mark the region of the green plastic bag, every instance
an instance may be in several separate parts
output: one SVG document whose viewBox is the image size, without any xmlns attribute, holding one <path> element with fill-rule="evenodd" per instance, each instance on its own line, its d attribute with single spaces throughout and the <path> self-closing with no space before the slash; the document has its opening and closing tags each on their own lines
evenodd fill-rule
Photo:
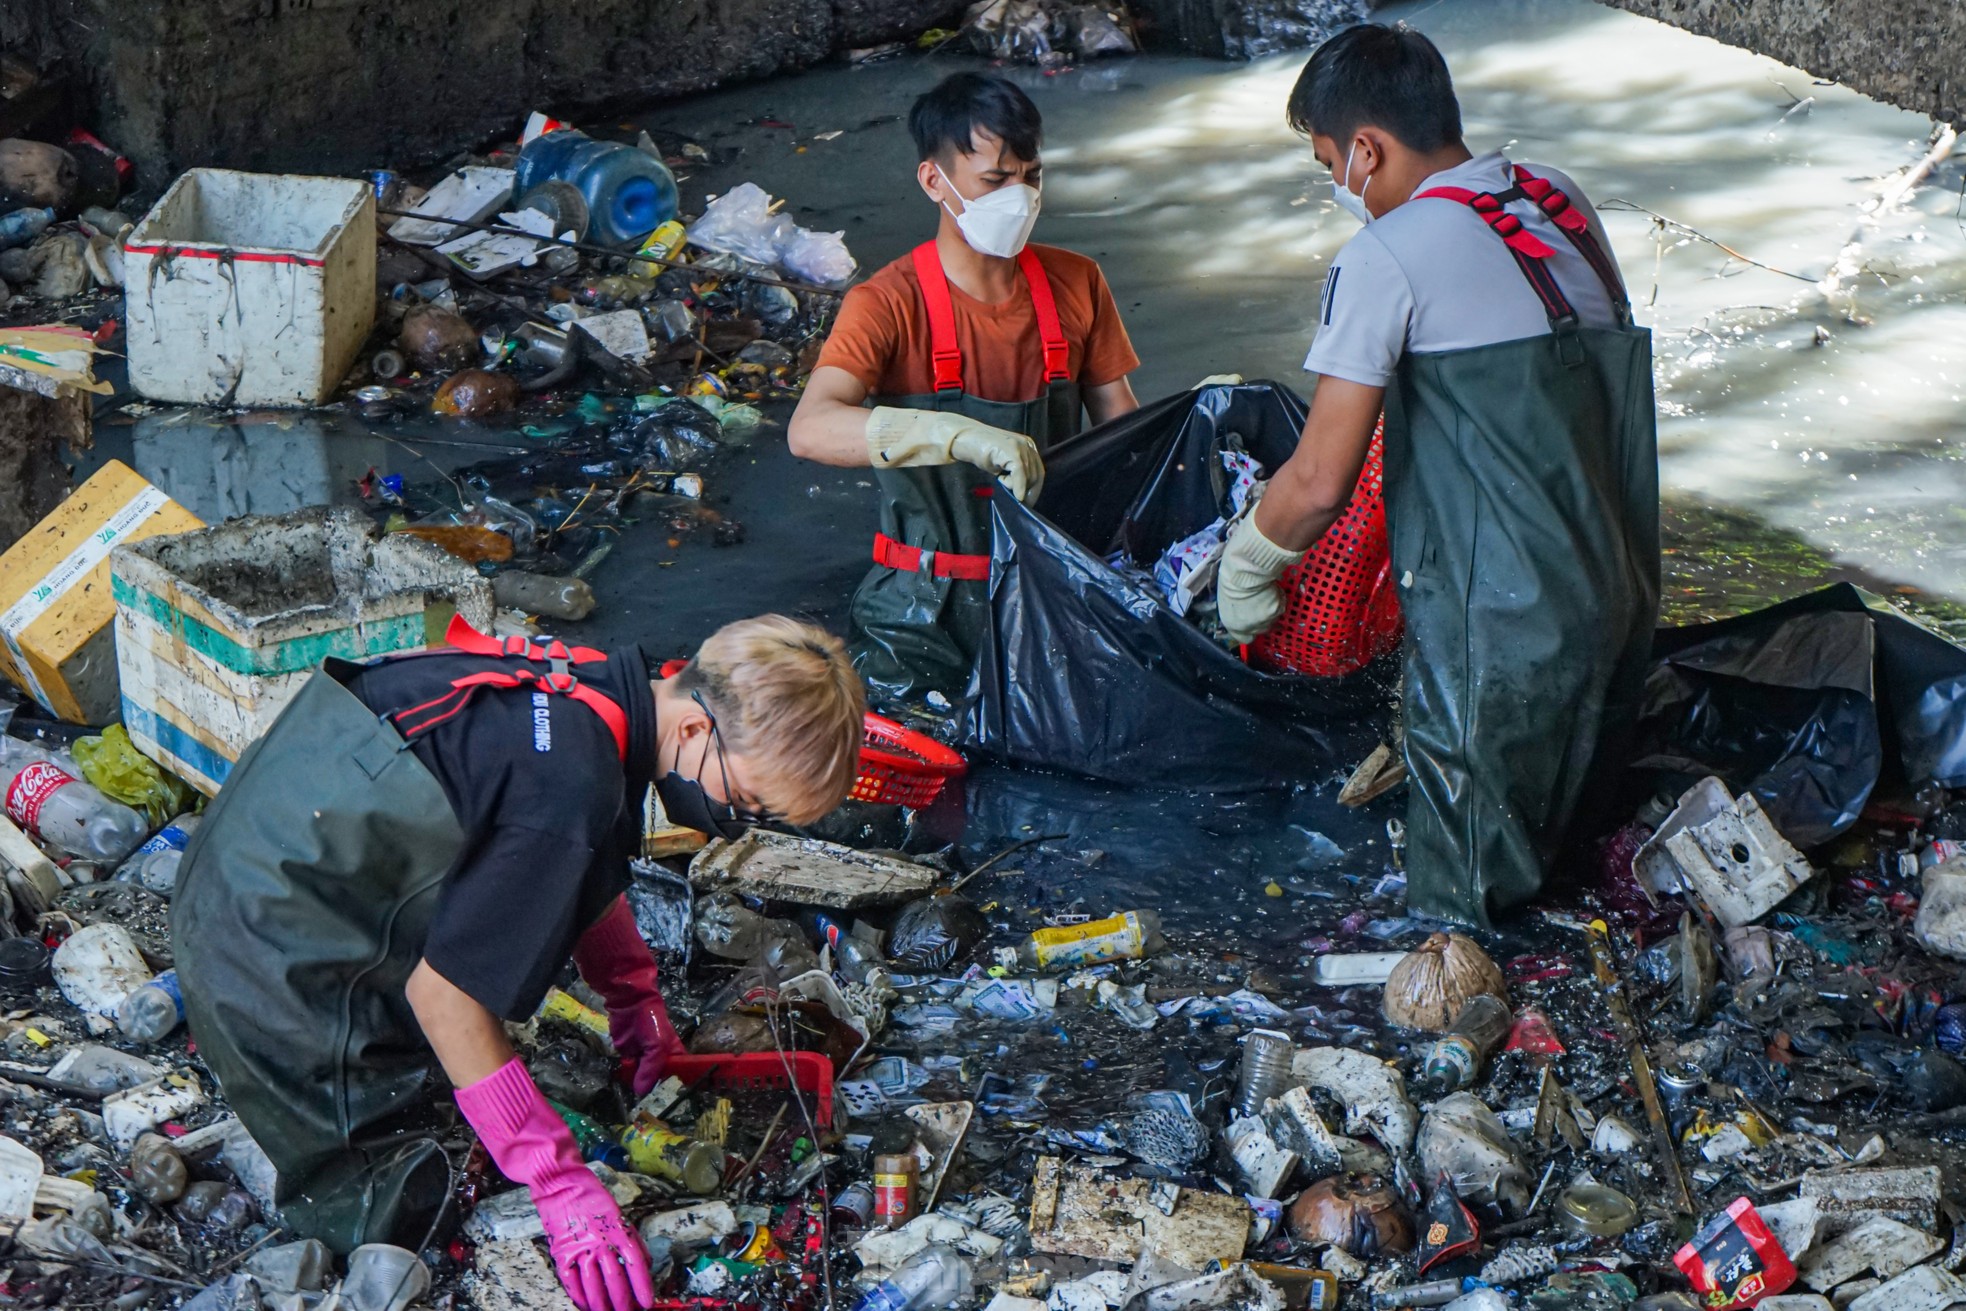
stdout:
<svg viewBox="0 0 1966 1311">
<path fill-rule="evenodd" d="M 142 811 L 154 827 L 160 827 L 177 815 L 194 809 L 204 799 L 190 786 L 137 751 L 122 724 L 108 726 L 101 735 L 78 739 L 70 750 L 86 780 L 112 799 Z"/>
</svg>

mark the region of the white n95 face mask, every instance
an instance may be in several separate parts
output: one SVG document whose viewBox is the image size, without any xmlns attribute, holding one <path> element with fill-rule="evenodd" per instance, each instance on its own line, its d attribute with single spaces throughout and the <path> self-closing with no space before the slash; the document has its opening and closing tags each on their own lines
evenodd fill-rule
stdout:
<svg viewBox="0 0 1966 1311">
<path fill-rule="evenodd" d="M 1036 188 L 1020 183 L 988 192 L 974 200 L 964 197 L 965 209 L 959 214 L 950 211 L 967 243 L 980 254 L 1002 258 L 1014 257 L 1024 248 L 1040 212 L 1041 194 Z M 938 165 L 937 172 L 958 196 L 963 195 Z"/>
<path fill-rule="evenodd" d="M 1359 193 L 1349 191 L 1349 176 L 1356 148 L 1355 139 L 1348 154 L 1343 178 L 1334 175 L 1334 201 L 1344 210 L 1366 225 L 1372 223 L 1372 217 L 1365 204 L 1364 193 L 1369 188 L 1371 176 L 1367 176 Z"/>
</svg>

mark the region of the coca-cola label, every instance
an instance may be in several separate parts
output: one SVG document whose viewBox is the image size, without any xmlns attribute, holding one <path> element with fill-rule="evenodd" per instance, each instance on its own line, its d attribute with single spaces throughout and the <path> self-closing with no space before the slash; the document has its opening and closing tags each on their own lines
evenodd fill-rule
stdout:
<svg viewBox="0 0 1966 1311">
<path fill-rule="evenodd" d="M 36 760 L 28 764 L 17 773 L 7 788 L 5 799 L 5 809 L 8 817 L 23 828 L 39 834 L 39 814 L 48 798 L 61 788 L 78 780 L 54 764 Z"/>
</svg>

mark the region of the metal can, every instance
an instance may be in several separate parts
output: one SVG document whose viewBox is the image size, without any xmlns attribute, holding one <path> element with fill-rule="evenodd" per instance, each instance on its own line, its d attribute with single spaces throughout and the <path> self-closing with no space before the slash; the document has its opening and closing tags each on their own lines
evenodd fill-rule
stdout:
<svg viewBox="0 0 1966 1311">
<path fill-rule="evenodd" d="M 1688 1063 L 1658 1070 L 1655 1079 L 1660 1098 L 1668 1109 L 1676 1109 L 1688 1099 L 1703 1090 L 1706 1081 L 1704 1075 L 1695 1067 Z"/>
<path fill-rule="evenodd" d="M 832 1224 L 852 1228 L 865 1228 L 873 1222 L 875 1211 L 875 1193 L 873 1187 L 865 1182 L 854 1182 L 832 1198 L 831 1220 Z"/>
</svg>

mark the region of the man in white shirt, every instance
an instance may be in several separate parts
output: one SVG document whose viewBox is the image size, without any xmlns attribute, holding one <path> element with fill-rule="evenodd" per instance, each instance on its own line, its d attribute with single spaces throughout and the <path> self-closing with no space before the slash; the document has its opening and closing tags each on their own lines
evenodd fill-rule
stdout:
<svg viewBox="0 0 1966 1311">
<path fill-rule="evenodd" d="M 1477 924 L 1532 897 L 1574 826 L 1587 781 L 1619 763 L 1645 675 L 1658 598 L 1657 468 L 1649 332 L 1633 326 L 1621 275 L 1587 203 L 1567 176 L 1467 149 L 1448 68 L 1432 42 L 1411 29 L 1362 23 L 1314 51 L 1292 93 L 1288 116 L 1333 174 L 1335 200 L 1368 225 L 1341 250 L 1328 275 L 1306 369 L 1320 376 L 1297 452 L 1272 478 L 1256 511 L 1233 531 L 1220 568 L 1220 617 L 1243 640 L 1272 626 L 1283 608 L 1276 581 L 1343 513 L 1384 409 L 1386 511 L 1405 624 L 1405 743 L 1412 784 L 1408 825 L 1409 905 L 1432 915 Z"/>
</svg>

